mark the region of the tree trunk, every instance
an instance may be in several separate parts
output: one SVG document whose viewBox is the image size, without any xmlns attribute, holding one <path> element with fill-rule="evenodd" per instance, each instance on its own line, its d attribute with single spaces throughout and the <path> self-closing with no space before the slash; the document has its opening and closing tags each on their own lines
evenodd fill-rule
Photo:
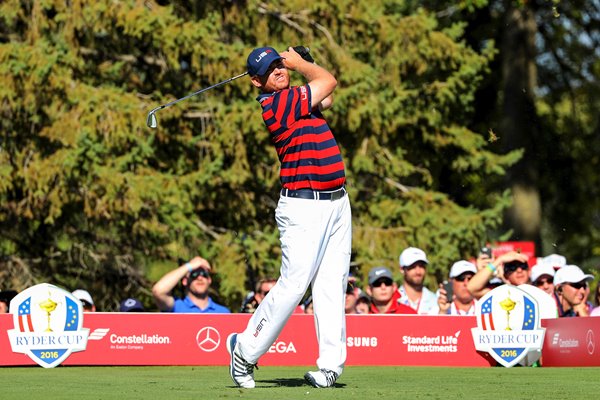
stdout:
<svg viewBox="0 0 600 400">
<path fill-rule="evenodd" d="M 540 249 L 541 202 L 538 187 L 537 171 L 535 167 L 536 147 L 535 139 L 538 135 L 539 127 L 534 106 L 534 89 L 536 84 L 535 39 L 537 28 L 534 13 L 527 5 L 523 6 L 514 5 L 512 1 L 507 1 L 505 24 L 501 42 L 503 58 L 502 62 L 503 86 L 502 115 L 500 136 L 505 150 L 525 149 L 525 154 L 521 161 L 512 168 L 507 175 L 507 182 L 513 192 L 513 206 L 508 210 L 505 220 L 506 227 L 513 229 L 513 240 L 535 241 L 536 247 Z"/>
</svg>

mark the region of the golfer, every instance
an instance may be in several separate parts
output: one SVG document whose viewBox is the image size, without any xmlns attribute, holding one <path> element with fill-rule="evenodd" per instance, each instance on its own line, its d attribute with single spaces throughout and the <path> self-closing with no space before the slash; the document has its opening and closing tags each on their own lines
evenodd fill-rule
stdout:
<svg viewBox="0 0 600 400">
<path fill-rule="evenodd" d="M 264 47 L 252 50 L 247 60 L 247 68 L 252 82 L 261 92 L 257 99 L 262 107 L 262 116 L 281 162 L 280 177 L 282 187 L 275 215 L 279 231 L 282 251 L 282 262 L 279 279 L 253 314 L 244 332 L 231 334 L 227 340 L 227 348 L 231 355 L 230 374 L 236 385 L 245 388 L 255 388 L 254 369 L 259 359 L 272 345 L 311 284 L 316 332 L 319 345 L 318 370 L 307 372 L 304 377 L 313 387 L 332 387 L 343 370 L 346 354 L 345 299 L 351 248 L 351 213 L 349 200 L 346 191 L 344 166 L 337 143 L 321 111 L 332 106 L 332 93 L 337 84 L 335 77 L 325 69 L 304 59 L 291 47 L 280 55 L 274 48 Z M 303 76 L 307 82 L 304 86 L 290 87 L 290 71 L 295 71 Z"/>
</svg>

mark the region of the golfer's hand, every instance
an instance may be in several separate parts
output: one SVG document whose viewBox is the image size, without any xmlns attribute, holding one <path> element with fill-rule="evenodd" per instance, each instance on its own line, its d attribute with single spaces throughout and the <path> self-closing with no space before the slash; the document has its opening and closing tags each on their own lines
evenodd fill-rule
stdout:
<svg viewBox="0 0 600 400">
<path fill-rule="evenodd" d="M 288 50 L 280 53 L 280 56 L 283 57 L 283 63 L 286 68 L 290 70 L 295 71 L 300 63 L 307 63 L 307 61 L 303 59 L 301 55 L 296 52 L 293 47 L 289 47 Z"/>
</svg>

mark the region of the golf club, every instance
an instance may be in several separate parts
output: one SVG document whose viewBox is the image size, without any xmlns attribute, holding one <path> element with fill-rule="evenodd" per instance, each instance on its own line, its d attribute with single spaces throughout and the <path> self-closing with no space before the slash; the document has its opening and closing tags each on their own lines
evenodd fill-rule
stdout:
<svg viewBox="0 0 600 400">
<path fill-rule="evenodd" d="M 209 90 L 225 84 L 244 76 L 248 74 L 248 71 L 243 73 L 206 88 L 197 91 L 186 96 L 155 108 L 148 113 L 147 120 L 147 126 L 151 128 L 157 128 L 157 119 L 155 115 L 156 112 L 165 108 Z M 310 62 L 314 62 L 314 61 L 310 54 L 310 50 L 308 47 L 300 46 L 295 46 L 294 49 L 297 52 L 306 60 Z"/>
<path fill-rule="evenodd" d="M 157 120 L 155 114 L 156 112 L 179 102 L 187 99 L 193 96 L 197 95 L 214 88 L 230 82 L 244 76 L 248 74 L 248 72 L 243 72 L 245 73 L 240 74 L 206 88 L 197 91 L 186 96 L 155 108 L 148 113 L 147 119 L 147 123 L 148 127 L 153 128 L 157 128 Z"/>
</svg>

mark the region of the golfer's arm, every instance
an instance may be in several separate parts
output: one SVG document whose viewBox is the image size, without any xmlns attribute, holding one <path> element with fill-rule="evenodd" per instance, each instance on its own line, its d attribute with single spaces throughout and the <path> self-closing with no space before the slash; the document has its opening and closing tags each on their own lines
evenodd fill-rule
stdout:
<svg viewBox="0 0 600 400">
<path fill-rule="evenodd" d="M 322 111 L 328 109 L 332 106 L 333 102 L 333 95 L 329 95 L 319 103 L 319 110 Z"/>
<path fill-rule="evenodd" d="M 313 63 L 303 61 L 296 67 L 296 71 L 304 76 L 308 82 L 311 90 L 311 108 L 318 107 L 325 109 L 331 106 L 332 102 L 332 94 L 337 85 L 337 80 L 329 71 Z"/>
</svg>

